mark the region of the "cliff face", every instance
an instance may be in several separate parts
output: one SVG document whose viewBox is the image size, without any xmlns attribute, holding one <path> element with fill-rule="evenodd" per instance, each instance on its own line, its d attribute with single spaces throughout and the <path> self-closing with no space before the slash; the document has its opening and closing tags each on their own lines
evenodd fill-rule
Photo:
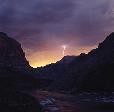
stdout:
<svg viewBox="0 0 114 112">
<path fill-rule="evenodd" d="M 15 70 L 25 70 L 30 68 L 29 64 L 25 57 L 25 53 L 23 51 L 21 47 L 21 44 L 17 42 L 17 41 L 12 38 L 8 37 L 7 34 L 6 34 L 2 32 L 0 32 L 0 68 L 9 68 Z"/>
<path fill-rule="evenodd" d="M 44 67 L 40 67 L 35 69 L 34 70 L 37 78 L 44 78 L 54 80 L 60 80 L 61 78 L 65 78 L 67 73 L 68 73 L 69 67 L 70 64 L 76 59 L 78 58 L 75 56 L 66 56 L 64 57 L 59 61 L 55 63 L 51 64 L 50 64 Z"/>
<path fill-rule="evenodd" d="M 72 74 L 75 76 L 73 76 L 75 80 L 74 80 L 73 84 L 77 86 L 75 87 L 79 90 L 84 91 L 114 91 L 114 33 L 111 33 L 103 42 L 99 44 L 98 48 L 95 49 L 90 52 L 84 57 L 83 56 L 83 61 L 79 62 L 81 63 L 76 64 L 76 60 L 73 65 L 74 66 L 72 70 L 73 70 L 74 73 Z M 78 68 L 74 70 L 74 67 L 76 67 Z"/>
<path fill-rule="evenodd" d="M 19 90 L 17 91 L 28 89 L 39 88 L 47 86 L 46 84 L 48 83 L 49 85 L 50 81 L 41 79 L 38 79 L 34 78 L 34 72 L 32 72 L 32 68 L 33 69 L 29 64 L 25 57 L 25 53 L 23 51 L 21 47 L 21 44 L 12 38 L 8 37 L 5 33 L 1 32 L 0 33 L 0 91 L 2 88 L 2 90 L 6 89 L 11 91 L 12 90 Z"/>
<path fill-rule="evenodd" d="M 37 71 L 39 71 L 38 73 L 44 74 L 46 78 L 50 78 L 48 76 L 50 75 L 56 79 L 52 86 L 50 87 L 53 91 L 54 89 L 57 91 L 61 90 L 68 91 L 108 91 L 114 91 L 114 33 L 111 33 L 103 42 L 98 45 L 98 48 L 94 49 L 87 54 L 81 54 L 78 56 L 74 57 L 72 61 L 71 60 L 71 58 L 67 57 L 67 61 L 66 62 L 66 58 L 63 58 L 60 62 L 53 65 L 53 64 L 49 66 L 45 67 L 40 70 Z M 70 63 L 65 63 L 67 62 L 71 62 Z M 60 69 L 57 69 L 58 68 Z M 57 77 L 58 76 L 60 77 Z"/>
<path fill-rule="evenodd" d="M 30 67 L 28 62 L 25 57 L 25 54 L 20 46 L 22 45 L 15 40 L 7 36 L 5 33 L 1 32 L 0 33 L 0 91 L 1 89 L 0 96 L 0 109 L 4 111 L 5 112 L 11 111 L 18 112 L 23 111 L 36 112 L 41 112 L 42 108 L 39 103 L 35 98 L 30 95 L 26 94 L 20 91 L 30 90 L 37 87 L 38 88 L 40 84 L 38 80 L 37 80 L 30 74 L 29 73 Z M 16 102 L 14 103 L 11 102 Z"/>
</svg>

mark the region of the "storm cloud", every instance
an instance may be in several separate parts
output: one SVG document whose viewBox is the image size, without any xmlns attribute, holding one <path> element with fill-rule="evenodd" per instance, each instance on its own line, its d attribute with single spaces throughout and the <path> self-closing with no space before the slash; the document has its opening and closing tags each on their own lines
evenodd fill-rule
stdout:
<svg viewBox="0 0 114 112">
<path fill-rule="evenodd" d="M 33 50 L 44 51 L 48 49 L 53 49 L 52 46 L 58 46 L 64 44 L 66 44 L 71 45 L 75 47 L 80 46 L 94 46 L 99 42 L 103 40 L 107 34 L 111 33 L 114 29 L 113 24 L 114 26 L 114 1 L 112 0 L 20 0 L 0 0 L 0 31 L 6 32 L 7 33 L 11 36 L 20 41 L 25 49 Z"/>
</svg>

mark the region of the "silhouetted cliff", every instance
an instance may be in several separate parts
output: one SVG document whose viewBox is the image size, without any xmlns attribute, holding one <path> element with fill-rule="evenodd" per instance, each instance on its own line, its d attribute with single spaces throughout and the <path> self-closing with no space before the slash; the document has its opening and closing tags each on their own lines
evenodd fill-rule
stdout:
<svg viewBox="0 0 114 112">
<path fill-rule="evenodd" d="M 12 38 L 8 37 L 6 33 L 0 32 L 0 92 L 0 110 L 2 110 L 4 112 L 41 112 L 42 110 L 42 109 L 39 103 L 35 98 L 28 94 L 21 91 L 23 91 L 30 90 L 38 88 L 41 86 L 40 83 L 41 80 L 35 79 L 32 74 L 31 69 L 32 69 L 29 64 L 25 57 L 25 55 L 21 47 L 21 46 L 22 45 Z"/>
<path fill-rule="evenodd" d="M 0 89 L 17 90 L 27 89 L 40 88 L 43 86 L 43 88 L 46 84 L 45 85 L 45 80 L 42 79 L 38 79 L 34 78 L 34 76 L 31 70 L 32 70 L 32 67 L 30 67 L 29 63 L 26 59 L 25 57 L 25 53 L 23 51 L 21 47 L 21 44 L 12 38 L 8 37 L 6 33 L 0 32 Z M 46 81 L 47 83 L 47 80 Z"/>
<path fill-rule="evenodd" d="M 30 69 L 29 63 L 28 62 L 25 57 L 25 53 L 23 51 L 21 47 L 21 44 L 12 38 L 8 37 L 7 34 L 6 34 L 2 32 L 0 32 L 0 68 L 8 68 L 19 71 L 27 70 Z M 0 69 L 1 70 L 3 69 Z"/>
<path fill-rule="evenodd" d="M 37 69 L 38 72 L 36 73 L 41 73 L 46 78 L 50 78 L 49 74 L 50 76 L 51 74 L 51 79 L 52 77 L 55 81 L 51 87 L 49 88 L 53 90 L 55 90 L 54 89 L 58 91 L 58 90 L 63 91 L 70 91 L 74 92 L 79 91 L 114 91 L 114 33 L 111 33 L 103 42 L 99 44 L 98 48 L 94 49 L 87 54 L 83 54 L 83 53 L 78 56 L 77 55 L 74 59 L 74 56 L 72 61 L 69 61 L 72 59 L 67 57 L 67 62 L 71 62 L 67 64 L 65 60 L 64 62 L 64 58 L 58 63 L 46 66 L 47 67 Z"/>
</svg>

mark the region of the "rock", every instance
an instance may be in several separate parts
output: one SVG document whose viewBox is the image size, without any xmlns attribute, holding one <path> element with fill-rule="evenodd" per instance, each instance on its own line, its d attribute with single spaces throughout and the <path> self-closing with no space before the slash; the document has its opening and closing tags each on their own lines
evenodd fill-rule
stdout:
<svg viewBox="0 0 114 112">
<path fill-rule="evenodd" d="M 19 71 L 21 70 L 22 71 L 26 70 L 30 68 L 29 63 L 26 59 L 25 57 L 25 53 L 23 51 L 21 47 L 21 44 L 12 38 L 8 37 L 7 34 L 6 34 L 2 32 L 0 32 L 0 68 L 8 68 Z"/>
<path fill-rule="evenodd" d="M 39 102 L 38 99 L 35 98 L 27 93 L 22 92 L 8 91 L 1 91 L 0 94 L 0 110 L 2 110 L 4 112 L 42 112 L 42 107 Z"/>
<path fill-rule="evenodd" d="M 114 33 L 111 33 L 103 42 L 98 45 L 98 48 L 95 49 L 91 51 L 81 59 L 79 60 L 81 61 L 74 61 L 72 64 L 71 71 L 73 71 L 72 74 L 72 78 L 70 79 L 74 80 L 72 82 L 74 88 L 79 91 L 114 91 L 114 75 L 113 77 L 114 71 Z"/>
<path fill-rule="evenodd" d="M 39 69 L 38 67 L 37 71 L 39 71 L 37 75 L 38 77 L 40 73 L 41 75 L 42 73 L 45 77 L 46 78 L 50 78 L 50 77 L 55 80 L 53 84 L 51 85 L 49 89 L 57 91 L 64 91 L 68 92 L 69 91 L 73 92 L 80 91 L 114 91 L 114 33 L 111 33 L 103 42 L 98 45 L 98 48 L 92 50 L 87 54 L 85 54 L 83 53 L 78 56 L 75 56 L 71 62 L 71 58 L 66 57 L 64 58 L 60 61 L 54 64 L 52 64 L 43 68 Z"/>
<path fill-rule="evenodd" d="M 47 84 L 47 81 L 48 81 L 48 85 L 50 82 L 51 81 L 41 79 L 36 79 L 33 74 L 35 73 L 33 72 L 32 71 L 33 67 L 30 67 L 29 63 L 26 58 L 22 48 L 21 49 L 21 44 L 14 39 L 7 36 L 8 35 L 0 31 L 0 89 L 17 90 L 27 90 L 39 88 L 46 86 L 45 81 Z"/>
<path fill-rule="evenodd" d="M 35 69 L 34 70 L 35 73 L 37 78 L 43 78 L 53 80 L 58 80 L 63 77 L 64 78 L 67 76 L 65 75 L 68 71 L 69 70 L 69 66 L 73 61 L 77 59 L 77 57 L 75 56 L 66 56 L 64 57 L 59 61 L 55 63 L 51 64 L 48 65 L 44 67 L 40 67 Z"/>
<path fill-rule="evenodd" d="M 64 56 L 61 60 L 56 63 L 63 64 L 69 64 L 73 62 L 77 57 L 75 56 Z"/>
</svg>

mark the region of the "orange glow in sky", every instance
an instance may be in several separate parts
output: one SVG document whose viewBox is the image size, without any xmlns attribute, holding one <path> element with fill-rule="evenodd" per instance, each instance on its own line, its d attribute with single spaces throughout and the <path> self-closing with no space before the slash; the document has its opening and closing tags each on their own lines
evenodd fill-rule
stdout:
<svg viewBox="0 0 114 112">
<path fill-rule="evenodd" d="M 31 52 L 28 56 L 26 52 L 26 56 L 31 66 L 35 68 L 38 67 L 44 66 L 48 64 L 55 63 L 63 58 L 62 49 L 54 49 L 56 50 L 51 50 L 39 52 L 37 51 L 32 53 Z M 66 55 L 79 55 L 81 53 L 87 53 L 92 49 L 96 48 L 96 46 L 91 46 L 93 47 L 89 47 L 79 48 L 81 47 L 77 48 L 72 48 L 70 47 L 66 49 Z"/>
</svg>

